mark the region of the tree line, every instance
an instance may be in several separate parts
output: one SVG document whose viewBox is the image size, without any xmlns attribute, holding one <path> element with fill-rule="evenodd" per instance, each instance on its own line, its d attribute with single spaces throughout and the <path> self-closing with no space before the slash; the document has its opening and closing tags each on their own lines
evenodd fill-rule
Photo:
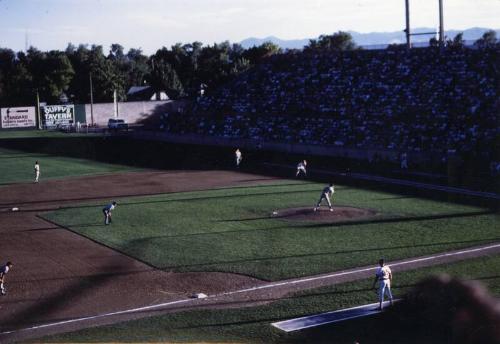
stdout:
<svg viewBox="0 0 500 344">
<path fill-rule="evenodd" d="M 101 45 L 83 45 L 75 46 L 70 43 L 64 51 L 55 50 L 44 52 L 32 47 L 25 52 L 16 52 L 7 48 L 0 48 L 0 106 L 15 106 L 33 104 L 37 94 L 41 100 L 53 105 L 66 101 L 73 103 L 90 103 L 92 82 L 93 102 L 108 102 L 113 100 L 115 90 L 119 100 L 126 100 L 126 92 L 132 86 L 151 86 L 155 90 L 165 90 L 170 98 L 191 97 L 197 96 L 202 88 L 214 89 L 268 57 L 277 54 L 284 53 L 280 47 L 270 42 L 246 49 L 239 44 L 232 44 L 227 41 L 205 46 L 199 42 L 184 44 L 178 43 L 169 48 L 163 47 L 151 56 L 144 55 L 141 49 L 129 49 L 127 53 L 120 44 L 112 44 L 109 51 L 105 53 Z M 316 39 L 312 39 L 303 51 L 343 51 L 359 49 L 349 33 L 340 31 L 331 35 L 323 35 Z M 498 45 L 495 31 L 488 31 L 476 43 L 478 49 Z M 461 34 L 445 43 L 448 47 L 462 48 L 464 44 Z M 431 46 L 438 44 L 431 39 Z M 285 53 L 293 53 L 298 52 L 289 50 Z M 394 49 L 392 44 L 388 49 Z"/>
<path fill-rule="evenodd" d="M 65 98 L 72 103 L 90 103 L 92 79 L 92 93 L 94 102 L 108 102 L 113 100 L 115 90 L 119 100 L 126 100 L 126 92 L 132 86 L 151 86 L 156 90 L 165 90 L 171 98 L 188 97 L 196 96 L 202 87 L 215 87 L 246 70 L 268 56 L 282 52 L 278 46 L 269 42 L 245 50 L 241 45 L 225 42 L 204 46 L 200 41 L 188 44 L 176 44 L 169 48 L 163 47 L 151 56 L 147 56 L 139 49 L 131 49 L 126 52 L 120 44 L 112 44 L 107 54 L 101 45 L 68 45 L 65 51 L 55 50 L 44 52 L 32 47 L 25 52 L 18 52 L 5 48 L 0 48 L 0 106 L 12 106 L 34 104 L 37 93 L 40 100 L 52 104 L 59 103 Z"/>
</svg>

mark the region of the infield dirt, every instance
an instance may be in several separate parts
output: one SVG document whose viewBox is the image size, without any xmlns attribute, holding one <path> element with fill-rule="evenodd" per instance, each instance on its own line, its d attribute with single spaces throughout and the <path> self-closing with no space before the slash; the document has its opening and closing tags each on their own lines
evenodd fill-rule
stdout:
<svg viewBox="0 0 500 344">
<path fill-rule="evenodd" d="M 150 266 L 43 219 L 37 214 L 89 201 L 102 201 L 103 205 L 112 200 L 121 197 L 210 189 L 219 187 L 252 185 L 258 183 L 275 182 L 277 178 L 225 171 L 171 171 L 167 172 L 140 172 L 45 181 L 37 184 L 14 184 L 0 188 L 0 259 L 13 261 L 14 267 L 7 277 L 8 295 L 0 298 L 0 342 L 8 342 L 109 323 L 192 307 L 240 307 L 276 300 L 293 291 L 368 277 L 372 274 L 366 269 L 361 273 L 341 274 L 312 279 L 297 283 L 292 280 L 271 284 L 246 276 L 215 272 L 209 273 L 174 273 L 157 270 Z M 311 208 L 279 209 L 277 215 L 292 221 L 345 221 L 376 216 L 375 211 L 342 206 L 335 208 L 331 214 L 326 208 L 314 213 Z M 184 306 L 177 306 L 105 317 L 99 315 L 177 300 L 187 300 L 196 291 L 217 296 L 207 300 L 196 300 Z M 436 260 L 423 260 L 419 263 L 405 265 L 405 269 L 475 257 L 486 253 L 479 250 L 469 254 L 451 256 Z M 94 317 L 89 321 L 22 331 L 18 330 L 46 323 L 59 323 L 81 317 Z M 500 252 L 500 246 L 487 252 Z M 12 212 L 12 207 L 18 207 L 20 211 Z M 96 209 L 96 217 L 100 217 L 100 209 Z"/>
<path fill-rule="evenodd" d="M 3 332 L 43 323 L 107 313 L 156 303 L 185 298 L 195 292 L 216 293 L 260 284 L 258 280 L 245 276 L 217 273 L 187 273 L 179 274 L 157 270 L 150 266 L 38 217 L 39 212 L 49 211 L 87 201 L 102 200 L 103 205 L 113 199 L 121 197 L 207 189 L 228 186 L 247 185 L 275 180 L 270 177 L 220 171 L 200 172 L 151 172 L 129 173 L 45 181 L 37 184 L 24 183 L 5 186 L 0 189 L 0 231 L 2 238 L 0 242 L 1 260 L 13 260 L 14 266 L 6 281 L 8 295 L 0 299 L 0 325 Z M 96 217 L 100 218 L 100 209 L 96 208 Z M 12 212 L 12 207 L 18 207 L 20 211 Z"/>
</svg>

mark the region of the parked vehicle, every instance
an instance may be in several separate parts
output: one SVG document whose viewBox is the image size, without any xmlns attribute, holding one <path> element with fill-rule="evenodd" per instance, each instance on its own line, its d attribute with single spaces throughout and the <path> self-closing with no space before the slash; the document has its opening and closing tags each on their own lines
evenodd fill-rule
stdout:
<svg viewBox="0 0 500 344">
<path fill-rule="evenodd" d="M 128 124 L 124 121 L 126 120 L 120 119 L 110 118 L 108 121 L 108 129 L 111 130 L 127 130 L 128 128 Z"/>
</svg>

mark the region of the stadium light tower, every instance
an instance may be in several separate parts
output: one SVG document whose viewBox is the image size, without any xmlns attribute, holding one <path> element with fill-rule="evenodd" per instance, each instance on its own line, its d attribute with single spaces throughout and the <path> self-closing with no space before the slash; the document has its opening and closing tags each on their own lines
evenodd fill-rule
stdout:
<svg viewBox="0 0 500 344">
<path fill-rule="evenodd" d="M 405 4 L 406 22 L 406 27 L 404 31 L 406 35 L 407 47 L 408 49 L 411 48 L 411 43 L 410 24 L 410 17 L 409 0 L 405 0 Z"/>
<path fill-rule="evenodd" d="M 407 48 L 411 48 L 411 36 L 416 35 L 427 35 L 434 34 L 438 33 L 436 32 L 411 33 L 410 26 L 410 5 L 409 0 L 405 0 L 406 27 L 404 31 L 406 35 L 406 40 Z M 443 0 L 439 0 L 439 41 L 440 45 L 444 45 L 444 32 L 443 9 Z"/>
<path fill-rule="evenodd" d="M 443 13 L 443 0 L 439 0 L 439 41 L 442 46 L 444 43 L 444 32 Z"/>
</svg>

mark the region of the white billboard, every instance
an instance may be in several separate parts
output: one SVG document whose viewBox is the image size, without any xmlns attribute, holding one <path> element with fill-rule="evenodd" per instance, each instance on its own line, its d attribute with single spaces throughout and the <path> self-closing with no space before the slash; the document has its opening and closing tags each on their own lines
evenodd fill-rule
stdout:
<svg viewBox="0 0 500 344">
<path fill-rule="evenodd" d="M 36 127 L 36 114 L 35 107 L 13 107 L 11 108 L 1 108 L 0 112 L 1 114 L 1 128 L 21 128 Z"/>
<path fill-rule="evenodd" d="M 70 126 L 74 121 L 74 105 L 49 105 L 41 107 L 41 114 L 44 127 L 48 128 L 63 127 Z"/>
</svg>

